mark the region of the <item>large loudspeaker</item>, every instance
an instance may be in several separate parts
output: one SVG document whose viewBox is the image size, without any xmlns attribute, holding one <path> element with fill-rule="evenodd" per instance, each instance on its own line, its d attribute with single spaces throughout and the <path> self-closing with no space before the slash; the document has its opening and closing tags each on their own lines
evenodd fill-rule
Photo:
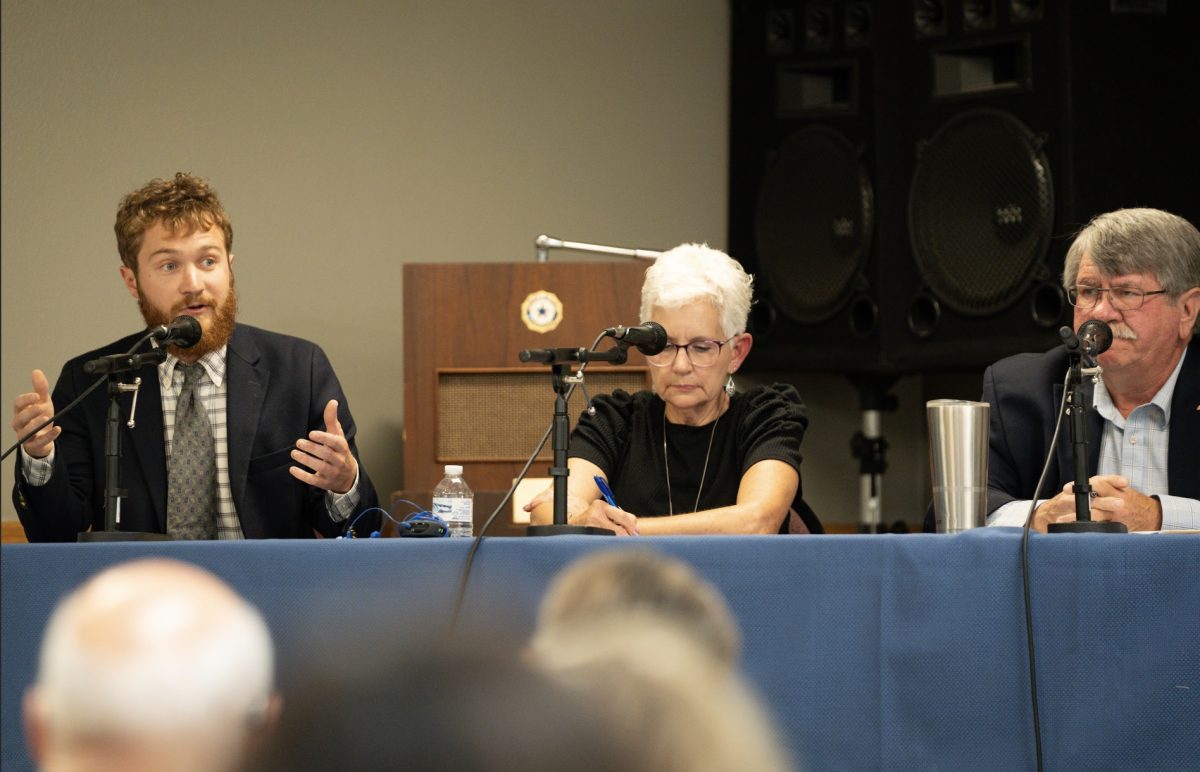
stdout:
<svg viewBox="0 0 1200 772">
<path fill-rule="evenodd" d="M 876 138 L 880 116 L 876 99 L 881 39 L 873 3 L 732 3 L 732 60 L 729 239 L 730 253 L 756 275 L 756 301 L 749 326 L 757 339 L 747 366 L 783 370 L 872 370 L 880 359 L 878 277 L 881 224 L 876 215 L 881 156 Z"/>
<path fill-rule="evenodd" d="M 757 339 L 748 367 L 787 371 L 894 373 L 980 367 L 1008 354 L 1051 347 L 1071 313 L 1059 286 L 1063 256 L 1074 232 L 1096 213 L 1126 206 L 1156 206 L 1199 221 L 1200 196 L 1193 190 L 1200 171 L 1200 63 L 1192 42 L 1200 4 L 1158 0 L 1078 0 L 1050 3 L 1032 0 L 799 0 L 792 2 L 735 2 L 733 6 L 730 251 L 756 274 L 758 293 L 751 328 Z"/>
</svg>

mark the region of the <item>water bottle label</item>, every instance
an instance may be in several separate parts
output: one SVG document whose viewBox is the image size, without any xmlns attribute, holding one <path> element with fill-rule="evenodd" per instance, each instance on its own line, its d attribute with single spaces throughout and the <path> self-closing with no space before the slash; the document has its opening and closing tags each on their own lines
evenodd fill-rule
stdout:
<svg viewBox="0 0 1200 772">
<path fill-rule="evenodd" d="M 473 520 L 473 500 L 468 498 L 434 498 L 433 503 L 433 513 L 449 524 L 465 524 L 469 526 Z"/>
</svg>

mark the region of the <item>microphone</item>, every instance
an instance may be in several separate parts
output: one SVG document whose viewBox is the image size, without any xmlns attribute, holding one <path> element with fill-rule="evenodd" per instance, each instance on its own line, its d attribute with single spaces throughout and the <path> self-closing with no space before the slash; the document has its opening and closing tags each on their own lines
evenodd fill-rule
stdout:
<svg viewBox="0 0 1200 772">
<path fill-rule="evenodd" d="M 189 348 L 198 343 L 202 335 L 201 325 L 194 317 L 183 315 L 177 317 L 167 325 L 160 325 L 152 329 L 149 334 L 154 347 L 151 351 L 140 354 L 131 353 L 108 355 L 86 362 L 83 367 L 85 372 L 91 374 L 104 374 L 138 369 L 147 364 L 158 364 L 165 360 L 167 354 L 166 347 L 172 345 L 182 348 Z"/>
<path fill-rule="evenodd" d="M 1085 322 L 1080 326 L 1077 334 L 1080 340 L 1084 355 L 1093 358 L 1106 351 L 1110 348 L 1113 341 L 1113 334 L 1110 326 L 1104 321 L 1094 319 Z"/>
<path fill-rule="evenodd" d="M 198 343 L 202 336 L 202 329 L 200 324 L 193 316 L 181 315 L 174 319 L 167 325 L 160 325 L 151 331 L 151 337 L 158 345 L 163 346 L 175 345 L 179 348 L 189 348 Z"/>
<path fill-rule="evenodd" d="M 660 353 L 665 349 L 668 342 L 667 332 L 661 324 L 653 321 L 646 321 L 640 325 L 632 327 L 625 327 L 620 325 L 605 330 L 604 334 L 628 345 L 636 346 L 639 351 L 645 355 L 650 356 Z"/>
</svg>

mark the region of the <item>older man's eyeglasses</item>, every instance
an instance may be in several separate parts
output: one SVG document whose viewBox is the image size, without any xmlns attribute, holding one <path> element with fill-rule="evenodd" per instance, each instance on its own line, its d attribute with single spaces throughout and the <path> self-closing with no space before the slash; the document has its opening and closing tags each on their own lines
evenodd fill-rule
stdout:
<svg viewBox="0 0 1200 772">
<path fill-rule="evenodd" d="M 682 345 L 668 343 L 661 353 L 645 357 L 650 364 L 657 367 L 665 367 L 673 364 L 679 350 L 684 350 L 692 366 L 697 367 L 711 366 L 717 362 L 722 347 L 731 341 L 736 335 L 723 341 L 709 340 L 698 340 Z"/>
<path fill-rule="evenodd" d="M 1089 310 L 1097 306 L 1104 293 L 1109 293 L 1109 303 L 1113 308 L 1124 311 L 1132 311 L 1141 308 L 1145 301 L 1146 297 L 1168 293 L 1163 289 L 1147 291 L 1132 287 L 1115 286 L 1106 288 L 1087 285 L 1077 285 L 1068 289 L 1067 294 L 1069 302 L 1074 306 L 1082 309 Z"/>
</svg>

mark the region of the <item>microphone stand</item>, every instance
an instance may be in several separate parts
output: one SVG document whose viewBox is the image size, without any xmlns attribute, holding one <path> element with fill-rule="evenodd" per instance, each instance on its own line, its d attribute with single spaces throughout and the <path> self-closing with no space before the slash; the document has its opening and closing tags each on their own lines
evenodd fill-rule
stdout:
<svg viewBox="0 0 1200 772">
<path fill-rule="evenodd" d="M 1103 370 L 1098 366 L 1083 367 L 1083 357 L 1078 336 L 1068 328 L 1061 330 L 1066 345 L 1069 361 L 1067 409 L 1070 416 L 1069 431 L 1072 448 L 1074 475 L 1073 491 L 1075 500 L 1076 518 L 1074 522 L 1050 523 L 1047 531 L 1051 533 L 1127 533 L 1128 529 L 1124 524 L 1113 521 L 1092 521 L 1090 515 L 1090 499 L 1092 494 L 1087 467 L 1087 409 L 1084 403 L 1082 381 L 1085 374 L 1095 379 Z"/>
<path fill-rule="evenodd" d="M 569 430 L 569 418 L 566 395 L 571 384 L 582 382 L 583 375 L 569 376 L 569 367 L 572 362 L 600 361 L 618 365 L 626 363 L 628 356 L 626 347 L 620 344 L 604 353 L 581 348 L 529 349 L 520 351 L 519 357 L 522 362 L 538 362 L 551 365 L 553 385 L 556 396 L 552 432 L 553 464 L 549 470 L 553 483 L 553 524 L 528 526 L 525 533 L 529 536 L 570 535 L 615 535 L 613 531 L 600 527 L 570 525 L 567 521 L 567 494 Z"/>
<path fill-rule="evenodd" d="M 136 376 L 133 383 L 123 383 L 120 378 L 122 373 L 138 369 L 147 364 L 158 364 L 165 360 L 167 353 L 165 348 L 158 348 L 146 353 L 108 358 L 107 370 L 109 402 L 106 421 L 105 438 L 105 527 L 103 531 L 85 531 L 78 534 L 77 542 L 148 541 L 165 541 L 171 539 L 167 534 L 157 533 L 123 531 L 119 529 L 121 499 L 128 494 L 120 485 L 121 440 L 119 395 L 131 391 L 134 396 L 127 425 L 132 429 L 135 424 L 134 415 L 141 378 Z"/>
</svg>

